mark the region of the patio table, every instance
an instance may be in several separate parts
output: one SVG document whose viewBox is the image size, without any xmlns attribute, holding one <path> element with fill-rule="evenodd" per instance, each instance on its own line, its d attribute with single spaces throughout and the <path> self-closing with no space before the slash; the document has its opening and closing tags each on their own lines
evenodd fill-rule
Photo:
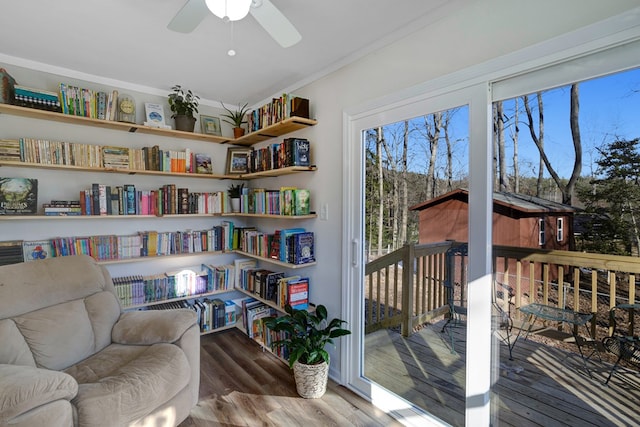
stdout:
<svg viewBox="0 0 640 427">
<path fill-rule="evenodd" d="M 591 357 L 597 350 L 597 345 L 591 354 L 586 359 L 582 349 L 583 339 L 578 336 L 577 331 L 578 327 L 585 326 L 590 341 L 592 341 L 591 333 L 587 325 L 593 316 L 593 314 L 587 313 L 574 312 L 573 310 L 560 308 L 539 303 L 534 303 L 523 306 L 518 310 L 527 315 L 524 319 L 513 344 L 515 345 L 524 327 L 525 321 L 529 323 L 526 333 L 524 337 L 526 339 L 531 330 L 533 324 L 537 318 L 552 321 L 567 323 L 573 326 L 571 330 L 575 343 L 578 349 L 586 371 L 591 379 L 593 378 L 587 364 L 587 359 Z"/>
</svg>

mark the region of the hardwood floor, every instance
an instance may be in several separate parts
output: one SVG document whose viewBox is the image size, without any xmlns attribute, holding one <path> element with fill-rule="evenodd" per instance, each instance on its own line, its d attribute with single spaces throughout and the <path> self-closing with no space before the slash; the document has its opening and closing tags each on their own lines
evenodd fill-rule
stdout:
<svg viewBox="0 0 640 427">
<path fill-rule="evenodd" d="M 401 426 L 398 422 L 360 397 L 330 380 L 326 393 L 321 399 L 303 399 L 297 395 L 292 372 L 287 365 L 270 353 L 262 350 L 260 346 L 236 328 L 201 337 L 201 378 L 199 403 L 180 427 L 203 426 L 211 427 L 222 426 Z"/>
</svg>

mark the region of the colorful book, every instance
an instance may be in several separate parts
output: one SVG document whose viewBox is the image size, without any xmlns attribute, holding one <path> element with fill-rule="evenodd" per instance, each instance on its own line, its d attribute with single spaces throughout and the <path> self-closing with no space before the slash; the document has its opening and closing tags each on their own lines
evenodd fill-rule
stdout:
<svg viewBox="0 0 640 427">
<path fill-rule="evenodd" d="M 53 257 L 53 250 L 52 245 L 50 240 L 38 240 L 34 241 L 23 241 L 23 256 L 25 261 L 32 261 L 45 259 Z"/>
<path fill-rule="evenodd" d="M 18 215 L 33 214 L 37 213 L 38 180 L 30 178 L 18 178 L 0 177 L 0 215 Z"/>
</svg>

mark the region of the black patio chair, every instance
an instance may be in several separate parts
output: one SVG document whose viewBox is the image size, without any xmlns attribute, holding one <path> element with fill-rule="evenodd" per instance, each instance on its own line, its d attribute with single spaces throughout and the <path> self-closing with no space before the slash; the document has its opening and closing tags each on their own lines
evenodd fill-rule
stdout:
<svg viewBox="0 0 640 427">
<path fill-rule="evenodd" d="M 513 360 L 512 351 L 516 341 L 512 338 L 513 321 L 511 315 L 511 307 L 513 298 L 515 294 L 512 287 L 503 283 L 494 280 L 493 298 L 492 305 L 492 327 L 500 341 L 507 345 L 509 352 L 509 360 Z M 507 307 L 504 307 L 505 303 Z"/>
<path fill-rule="evenodd" d="M 610 310 L 610 317 L 613 328 L 612 335 L 603 339 L 602 344 L 607 351 L 617 356 L 617 358 L 605 382 L 606 386 L 621 362 L 626 363 L 640 370 L 640 339 L 638 335 L 634 335 L 634 316 L 640 313 L 640 304 L 621 304 L 614 307 Z M 618 317 L 623 317 L 626 310 L 629 321 L 629 326 L 626 330 L 617 328 L 617 313 L 623 313 Z"/>
<path fill-rule="evenodd" d="M 466 301 L 463 296 L 465 291 L 462 288 L 466 286 L 466 260 L 468 247 L 466 243 L 453 246 L 445 253 L 445 279 L 443 283 L 445 290 L 446 301 L 449 309 L 447 315 L 447 320 L 441 330 L 441 333 L 447 332 L 451 343 L 451 353 L 455 355 L 455 339 L 451 327 L 462 325 L 462 317 L 467 317 L 467 312 Z M 459 261 L 460 271 L 456 274 L 456 260 Z M 457 293 L 456 288 L 460 288 Z"/>
</svg>

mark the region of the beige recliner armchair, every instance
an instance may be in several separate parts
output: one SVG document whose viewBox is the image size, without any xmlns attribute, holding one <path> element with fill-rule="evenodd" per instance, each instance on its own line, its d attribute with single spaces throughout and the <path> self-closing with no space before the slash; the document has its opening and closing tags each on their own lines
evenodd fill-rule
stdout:
<svg viewBox="0 0 640 427">
<path fill-rule="evenodd" d="M 185 419 L 198 400 L 199 384 L 200 334 L 195 312 L 187 309 L 162 311 L 122 311 L 108 272 L 90 257 L 82 255 L 42 260 L 0 267 L 0 426 L 175 426 Z"/>
</svg>

